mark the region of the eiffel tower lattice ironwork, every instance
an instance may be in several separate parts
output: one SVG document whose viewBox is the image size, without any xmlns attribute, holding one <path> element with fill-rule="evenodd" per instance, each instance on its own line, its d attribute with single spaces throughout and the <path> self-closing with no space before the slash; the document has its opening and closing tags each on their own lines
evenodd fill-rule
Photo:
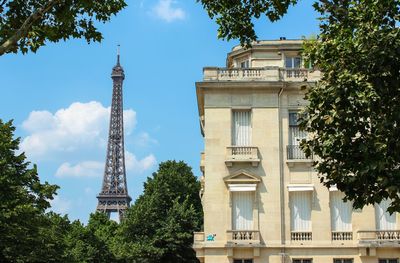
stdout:
<svg viewBox="0 0 400 263">
<path fill-rule="evenodd" d="M 128 194 L 125 166 L 124 147 L 123 111 L 123 81 L 125 77 L 123 68 L 120 64 L 120 57 L 118 49 L 117 60 L 117 64 L 113 67 L 111 77 L 113 81 L 112 103 L 111 107 L 109 131 L 108 143 L 104 174 L 101 192 L 97 197 L 98 200 L 97 211 L 101 211 L 107 213 L 109 217 L 111 213 L 116 212 L 119 214 L 119 219 L 121 220 L 126 210 L 130 205 L 131 198 Z"/>
</svg>

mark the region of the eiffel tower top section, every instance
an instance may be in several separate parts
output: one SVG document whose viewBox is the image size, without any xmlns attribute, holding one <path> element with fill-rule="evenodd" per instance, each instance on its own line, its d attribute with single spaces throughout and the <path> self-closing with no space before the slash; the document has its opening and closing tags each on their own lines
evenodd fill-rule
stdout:
<svg viewBox="0 0 400 263">
<path fill-rule="evenodd" d="M 131 198 L 128 194 L 125 166 L 124 147 L 123 111 L 123 81 L 125 77 L 124 71 L 120 63 L 120 56 L 118 50 L 117 59 L 117 64 L 113 67 L 111 77 L 113 81 L 112 103 L 111 107 L 109 131 L 108 143 L 102 188 L 98 196 L 97 195 L 98 201 L 97 210 L 100 211 L 106 212 L 108 215 L 113 212 L 118 212 L 121 218 L 130 204 Z"/>
<path fill-rule="evenodd" d="M 120 54 L 119 49 L 118 47 L 117 58 L 117 64 L 113 67 L 111 76 L 114 81 L 115 79 L 116 78 L 122 78 L 122 81 L 125 77 L 124 71 L 120 63 Z"/>
</svg>

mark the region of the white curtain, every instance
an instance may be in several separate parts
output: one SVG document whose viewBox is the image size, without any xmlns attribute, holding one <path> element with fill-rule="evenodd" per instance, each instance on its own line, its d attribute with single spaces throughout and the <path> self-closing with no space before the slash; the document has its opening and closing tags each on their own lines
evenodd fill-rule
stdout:
<svg viewBox="0 0 400 263">
<path fill-rule="evenodd" d="M 344 231 L 342 232 L 351 231 L 352 229 L 352 204 L 350 201 L 346 202 L 343 201 L 344 194 L 342 192 L 338 191 L 331 191 L 330 194 L 331 217 L 332 231 Z"/>
<path fill-rule="evenodd" d="M 251 111 L 233 111 L 233 142 L 232 142 L 234 146 L 250 146 L 251 144 Z"/>
<path fill-rule="evenodd" d="M 290 192 L 291 203 L 290 201 L 291 207 L 291 231 L 311 231 L 311 198 L 312 192 L 308 191 L 300 191 L 296 192 Z"/>
<path fill-rule="evenodd" d="M 383 199 L 381 203 L 375 205 L 376 223 L 377 230 L 396 230 L 396 213 L 393 213 L 391 216 L 389 212 L 387 212 L 387 208 L 389 207 L 391 201 L 387 199 Z"/>
<path fill-rule="evenodd" d="M 254 192 L 232 192 L 232 196 L 233 200 L 232 204 L 233 208 L 233 230 L 253 230 L 253 208 Z"/>
</svg>

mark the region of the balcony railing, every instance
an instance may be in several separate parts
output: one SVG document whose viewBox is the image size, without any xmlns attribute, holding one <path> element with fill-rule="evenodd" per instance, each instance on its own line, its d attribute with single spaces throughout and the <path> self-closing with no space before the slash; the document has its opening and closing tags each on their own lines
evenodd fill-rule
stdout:
<svg viewBox="0 0 400 263">
<path fill-rule="evenodd" d="M 378 242 L 393 241 L 398 241 L 399 245 L 400 243 L 400 230 L 372 230 L 370 231 L 358 231 L 358 238 L 360 242 Z"/>
<path fill-rule="evenodd" d="M 312 239 L 312 232 L 295 231 L 292 231 L 291 234 L 291 240 L 294 241 L 311 241 Z"/>
<path fill-rule="evenodd" d="M 316 71 L 308 69 L 302 68 L 282 68 L 271 66 L 272 67 L 254 68 L 235 68 L 229 69 L 227 68 L 209 67 L 204 68 L 204 80 L 233 81 L 250 81 L 248 80 L 257 81 L 314 81 L 319 80 L 320 76 L 320 71 Z"/>
<path fill-rule="evenodd" d="M 353 233 L 351 232 L 345 231 L 347 232 L 336 231 L 332 231 L 332 241 L 340 241 L 349 240 L 353 240 Z"/>
<path fill-rule="evenodd" d="M 228 243 L 245 244 L 259 244 L 260 242 L 260 234 L 258 230 L 228 230 L 227 233 L 227 239 Z"/>
<path fill-rule="evenodd" d="M 312 159 L 312 156 L 311 156 L 307 158 L 305 154 L 302 149 L 301 149 L 299 145 L 287 145 L 287 159 L 290 160 L 303 160 Z"/>
<path fill-rule="evenodd" d="M 226 158 L 226 162 L 227 166 L 232 166 L 233 163 L 238 162 L 248 162 L 252 163 L 253 166 L 257 166 L 260 161 L 258 157 L 258 149 L 257 147 L 247 146 L 229 146 L 228 148 L 227 146 Z"/>
</svg>

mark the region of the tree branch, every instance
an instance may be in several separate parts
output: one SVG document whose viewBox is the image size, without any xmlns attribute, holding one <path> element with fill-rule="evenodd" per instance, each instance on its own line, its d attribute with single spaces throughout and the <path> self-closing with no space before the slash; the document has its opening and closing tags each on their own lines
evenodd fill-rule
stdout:
<svg viewBox="0 0 400 263">
<path fill-rule="evenodd" d="M 47 4 L 37 10 L 28 17 L 17 31 L 3 43 L 1 44 L 0 49 L 0 56 L 8 52 L 11 48 L 15 47 L 20 39 L 26 36 L 26 35 L 33 24 L 42 18 L 45 13 L 46 13 L 58 3 L 62 0 L 50 0 Z"/>
</svg>

